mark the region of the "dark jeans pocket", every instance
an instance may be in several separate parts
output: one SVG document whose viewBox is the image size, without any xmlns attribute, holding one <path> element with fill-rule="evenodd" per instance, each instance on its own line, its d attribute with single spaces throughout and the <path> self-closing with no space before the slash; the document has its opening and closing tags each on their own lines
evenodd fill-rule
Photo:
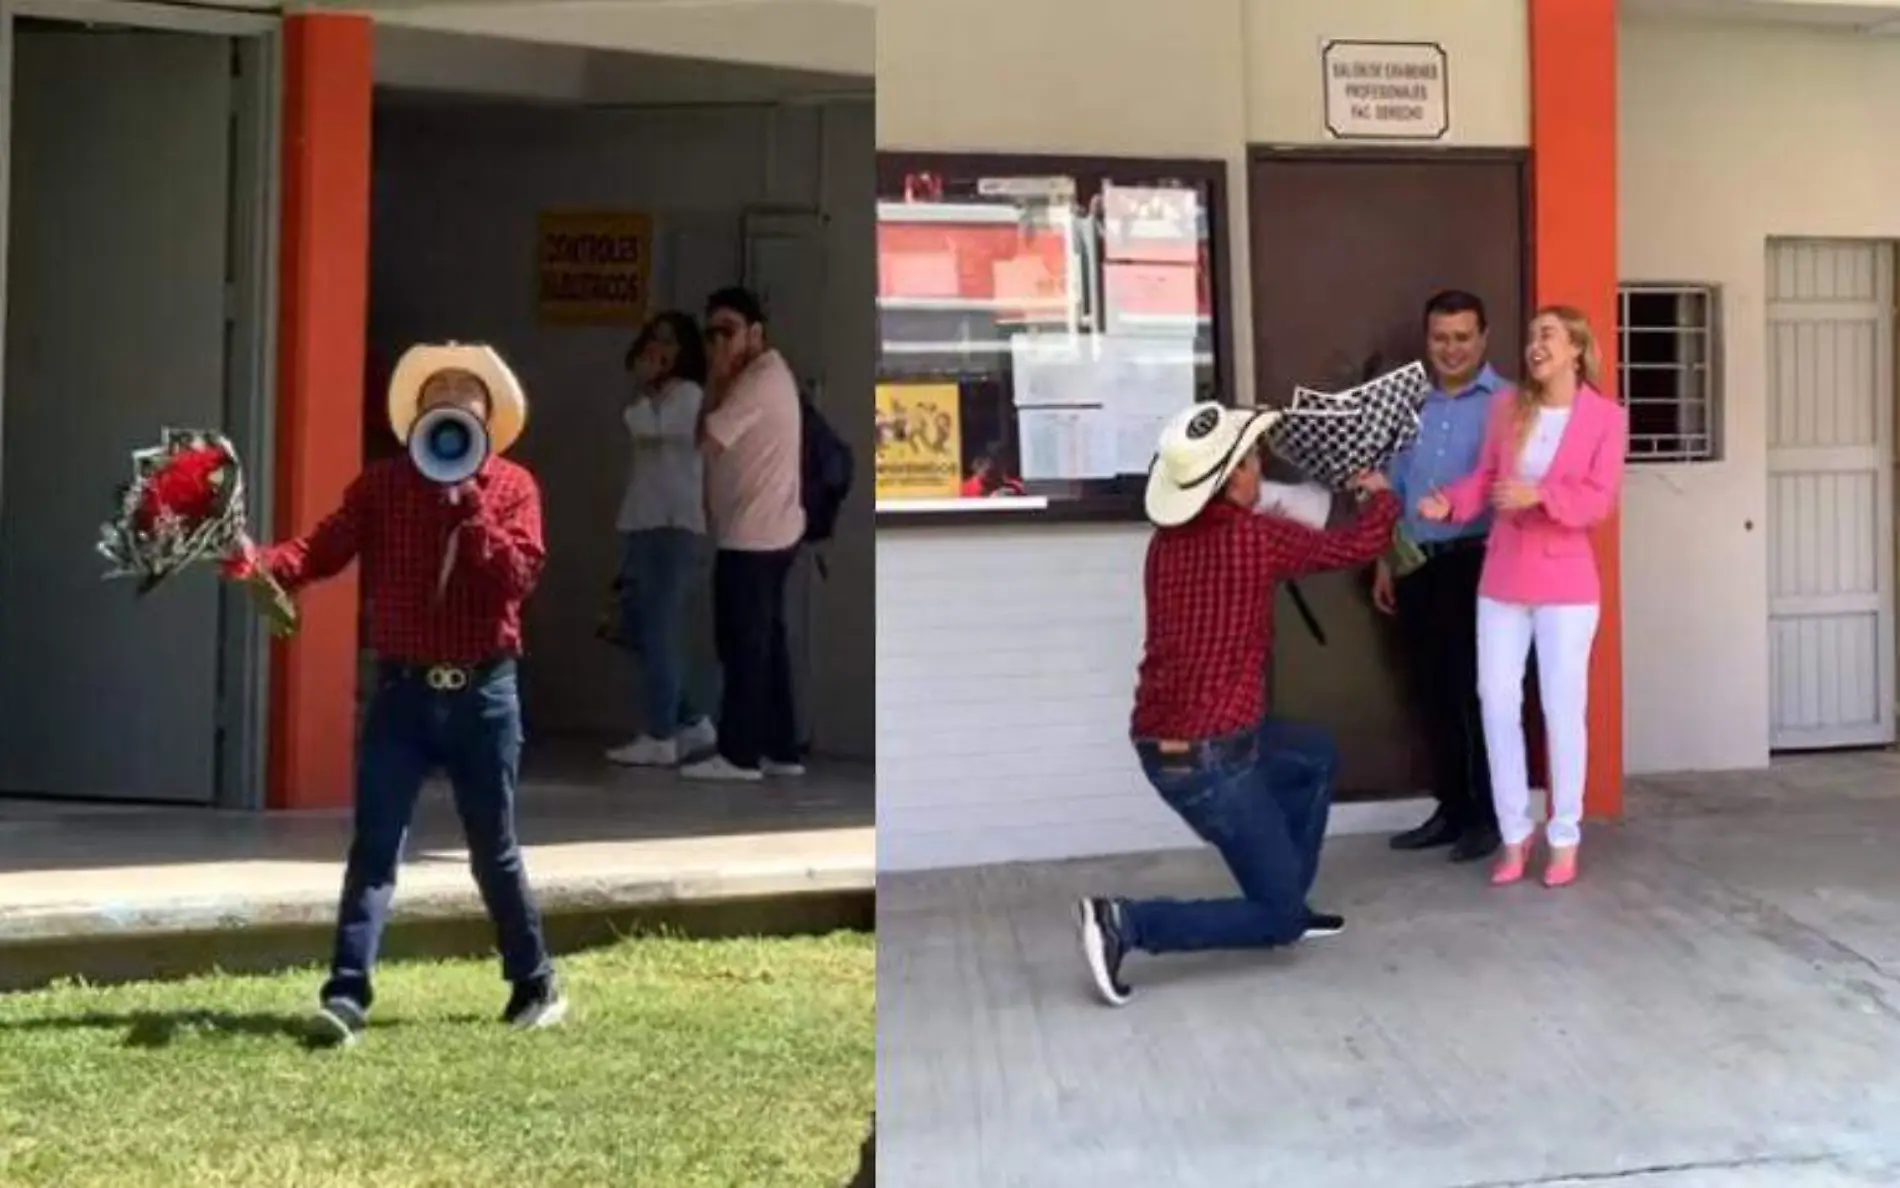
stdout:
<svg viewBox="0 0 1900 1188">
<path fill-rule="evenodd" d="M 1225 834 L 1225 815 L 1221 810 L 1223 781 L 1218 770 L 1190 762 L 1171 764 L 1164 761 L 1144 762 L 1144 772 L 1151 785 L 1166 804 L 1204 841 L 1218 845 Z"/>
</svg>

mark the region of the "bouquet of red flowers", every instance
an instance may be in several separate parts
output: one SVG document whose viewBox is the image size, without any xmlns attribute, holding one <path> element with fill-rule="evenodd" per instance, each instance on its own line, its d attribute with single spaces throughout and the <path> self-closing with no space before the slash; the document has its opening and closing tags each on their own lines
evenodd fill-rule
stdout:
<svg viewBox="0 0 1900 1188">
<path fill-rule="evenodd" d="M 98 550 L 113 566 L 107 577 L 137 577 L 139 597 L 148 593 L 167 578 L 194 562 L 250 555 L 254 547 L 246 532 L 242 467 L 232 444 L 221 435 L 211 431 L 166 429 L 159 446 L 133 453 L 134 479 L 120 489 L 118 516 L 102 526 Z M 287 594 L 262 567 L 251 567 L 242 579 L 277 635 L 288 635 L 296 629 L 298 615 Z"/>
</svg>

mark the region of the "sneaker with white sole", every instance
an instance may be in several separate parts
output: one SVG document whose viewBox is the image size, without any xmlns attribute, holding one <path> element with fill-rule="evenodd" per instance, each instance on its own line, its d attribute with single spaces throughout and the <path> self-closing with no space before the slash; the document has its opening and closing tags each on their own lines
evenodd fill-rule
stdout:
<svg viewBox="0 0 1900 1188">
<path fill-rule="evenodd" d="M 334 996 L 324 1000 L 320 1007 L 308 1020 L 305 1033 L 307 1042 L 316 1047 L 351 1047 L 360 1040 L 367 1026 L 367 1011 L 351 997 Z"/>
<path fill-rule="evenodd" d="M 519 1030 L 537 1030 L 558 1025 L 567 1015 L 568 1003 L 557 981 L 552 977 L 515 984 L 502 1017 L 504 1024 Z"/>
<path fill-rule="evenodd" d="M 679 757 L 685 759 L 711 752 L 716 749 L 718 742 L 718 733 L 715 725 L 709 717 L 703 716 L 679 728 L 674 739 Z"/>
<path fill-rule="evenodd" d="M 1316 912 L 1308 909 L 1302 939 L 1307 940 L 1330 938 L 1338 935 L 1344 931 L 1346 923 L 1345 918 L 1339 914 Z"/>
<path fill-rule="evenodd" d="M 1119 905 L 1106 898 L 1082 899 L 1077 906 L 1077 918 L 1085 963 L 1095 988 L 1102 999 L 1109 1005 L 1118 1007 L 1127 1004 L 1133 993 L 1121 977 L 1121 967 L 1128 950 L 1123 933 Z"/>
<path fill-rule="evenodd" d="M 781 762 L 768 759 L 763 762 L 761 770 L 766 777 L 779 778 L 792 778 L 805 776 L 807 768 L 801 763 L 795 762 Z"/>
<path fill-rule="evenodd" d="M 683 766 L 680 770 L 681 777 L 690 780 L 732 782 L 758 782 L 764 777 L 758 768 L 743 768 L 718 755 L 714 755 L 704 760 Z"/>
<path fill-rule="evenodd" d="M 607 759 L 616 765 L 634 767 L 670 767 L 677 764 L 679 756 L 678 744 L 672 739 L 658 739 L 643 735 L 627 744 L 607 752 Z"/>
</svg>

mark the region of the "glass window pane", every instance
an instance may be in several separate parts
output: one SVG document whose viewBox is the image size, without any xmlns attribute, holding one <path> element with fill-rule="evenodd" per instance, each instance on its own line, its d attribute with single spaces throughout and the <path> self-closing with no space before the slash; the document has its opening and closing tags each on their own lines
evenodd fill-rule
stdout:
<svg viewBox="0 0 1900 1188">
<path fill-rule="evenodd" d="M 1124 508 L 1135 516 L 1159 427 L 1177 410 L 1220 391 L 1214 247 L 1219 163 L 1150 164 L 891 154 L 881 157 L 877 232 L 880 347 L 877 404 L 877 499 L 880 507 L 1005 499 Z"/>
</svg>

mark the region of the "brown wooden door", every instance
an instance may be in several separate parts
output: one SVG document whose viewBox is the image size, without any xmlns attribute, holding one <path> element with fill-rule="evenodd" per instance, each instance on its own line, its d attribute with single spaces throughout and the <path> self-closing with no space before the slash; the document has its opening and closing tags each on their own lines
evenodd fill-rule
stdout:
<svg viewBox="0 0 1900 1188">
<path fill-rule="evenodd" d="M 1449 287 L 1474 291 L 1489 307 L 1491 362 L 1508 378 L 1517 375 L 1527 291 L 1524 173 L 1521 161 L 1510 157 L 1383 160 L 1260 153 L 1251 162 L 1249 197 L 1257 401 L 1282 405 L 1297 385 L 1343 388 L 1367 375 L 1423 357 L 1422 306 L 1432 293 Z M 1332 575 L 1300 584 L 1328 639 L 1320 647 L 1282 597 L 1273 681 L 1275 710 L 1333 730 L 1345 759 L 1339 788 L 1344 796 L 1409 795 L 1428 785 L 1428 767 L 1388 621 L 1372 609 L 1365 575 Z"/>
</svg>

